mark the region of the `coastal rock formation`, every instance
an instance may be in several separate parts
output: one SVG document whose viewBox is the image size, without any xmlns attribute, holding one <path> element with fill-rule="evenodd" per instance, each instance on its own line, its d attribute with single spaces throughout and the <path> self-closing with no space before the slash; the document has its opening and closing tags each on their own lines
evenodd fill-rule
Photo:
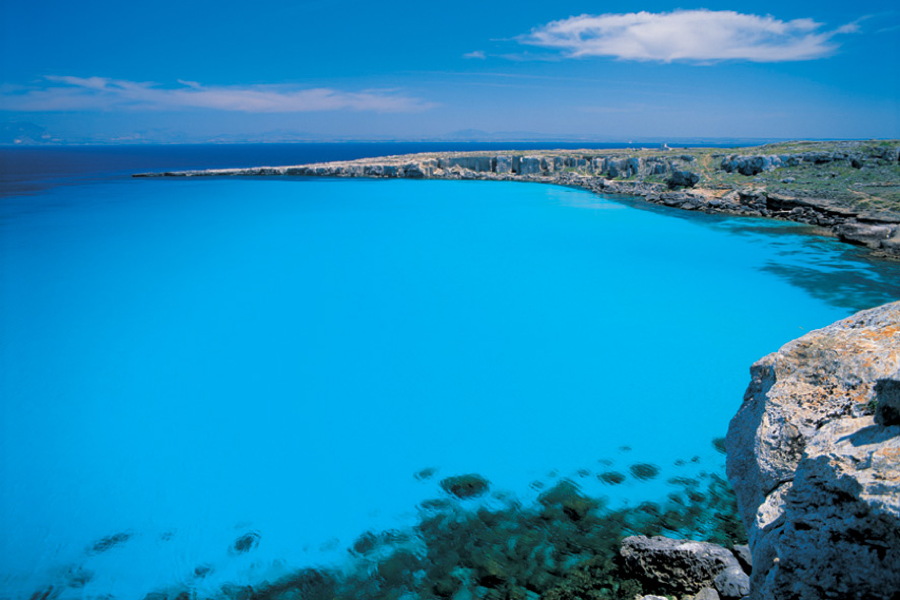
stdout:
<svg viewBox="0 0 900 600">
<path fill-rule="evenodd" d="M 757 362 L 751 369 L 752 380 L 740 409 L 730 425 L 726 441 L 728 455 L 727 468 L 750 539 L 753 565 L 751 598 L 755 600 L 850 598 L 892 599 L 900 589 L 900 377 L 900 301 L 860 313 L 795 340 Z"/>
<path fill-rule="evenodd" d="M 528 152 L 514 151 L 495 153 L 473 152 L 425 153 L 303 165 L 139 174 L 135 176 L 302 176 L 529 181 L 583 188 L 600 193 L 639 196 L 650 202 L 680 209 L 785 219 L 831 229 L 831 234 L 843 241 L 868 247 L 883 256 L 900 258 L 900 207 L 897 202 L 900 185 L 900 145 L 895 142 L 826 142 L 763 146 L 754 153 L 719 154 L 713 149 L 693 149 L 679 155 L 667 147 L 661 150 L 559 150 Z"/>
<path fill-rule="evenodd" d="M 741 597 L 729 594 L 740 587 L 740 576 L 747 578 L 733 553 L 715 544 L 686 540 L 677 540 L 660 536 L 630 536 L 623 540 L 620 549 L 620 556 L 625 574 L 641 582 L 645 590 L 657 593 L 682 596 L 695 594 L 706 588 L 722 587 L 730 592 L 726 598 Z M 716 585 L 722 574 L 727 574 L 721 581 L 721 586 Z"/>
</svg>

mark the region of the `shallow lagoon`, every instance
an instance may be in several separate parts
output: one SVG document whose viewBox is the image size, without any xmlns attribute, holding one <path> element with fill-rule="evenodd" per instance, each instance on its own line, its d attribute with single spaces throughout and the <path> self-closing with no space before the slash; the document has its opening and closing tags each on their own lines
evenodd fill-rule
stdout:
<svg viewBox="0 0 900 600">
<path fill-rule="evenodd" d="M 0 501 L 2 588 L 19 598 L 72 568 L 94 572 L 84 586 L 66 591 L 72 597 L 140 598 L 158 586 L 189 579 L 199 564 L 216 566 L 198 587 L 271 576 L 284 566 L 338 560 L 361 531 L 412 522 L 416 504 L 436 494 L 440 477 L 475 472 L 522 498 L 536 494 L 532 484 L 566 476 L 617 504 L 665 495 L 664 479 L 685 469 L 718 470 L 722 458 L 712 446 L 739 404 L 751 362 L 801 334 L 864 308 L 900 297 L 897 265 L 867 261 L 861 251 L 815 236 L 792 224 L 685 213 L 559 187 L 517 183 L 284 179 L 132 180 L 113 178 L 7 199 L 0 224 L 2 235 L 2 476 L 7 491 Z M 662 476 L 605 486 L 594 475 L 638 463 L 660 464 Z M 260 535 L 252 552 L 234 552 L 234 541 L 249 531 Z M 131 536 L 99 552 L 95 542 L 122 531 Z M 433 480 L 413 477 L 428 466 L 438 469 Z M 677 468 L 672 461 L 692 457 L 699 461 Z"/>
</svg>

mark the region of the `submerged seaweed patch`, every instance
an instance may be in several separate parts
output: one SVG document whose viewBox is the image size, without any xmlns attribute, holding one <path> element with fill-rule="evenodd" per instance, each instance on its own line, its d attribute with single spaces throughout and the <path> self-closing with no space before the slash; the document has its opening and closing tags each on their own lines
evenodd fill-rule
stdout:
<svg viewBox="0 0 900 600">
<path fill-rule="evenodd" d="M 615 471 L 609 471 L 602 473 L 597 476 L 600 481 L 606 484 L 613 485 L 617 485 L 623 483 L 626 479 L 625 475 L 619 472 Z"/>
<path fill-rule="evenodd" d="M 489 490 L 489 482 L 481 476 L 476 474 L 465 474 L 467 475 L 456 476 L 443 479 L 440 483 L 441 488 L 446 492 L 461 499 L 472 498 L 480 496 Z"/>
<path fill-rule="evenodd" d="M 647 463 L 639 463 L 630 466 L 630 471 L 635 478 L 639 480 L 644 481 L 656 478 L 659 475 L 660 471 L 659 467 L 655 465 Z"/>
<path fill-rule="evenodd" d="M 132 533 L 128 532 L 120 532 L 115 534 L 102 538 L 94 543 L 89 550 L 90 553 L 104 553 L 132 538 Z"/>
<path fill-rule="evenodd" d="M 621 572 L 617 555 L 622 538 L 633 535 L 662 536 L 713 542 L 730 548 L 747 540 L 731 487 L 725 478 L 714 472 L 681 469 L 665 480 L 672 491 L 662 499 L 617 507 L 583 489 L 595 477 L 590 470 L 575 470 L 571 477 L 559 477 L 549 482 L 536 481 L 530 486 L 538 495 L 527 502 L 504 490 L 490 493 L 491 483 L 483 476 L 472 473 L 440 479 L 431 478 L 435 470 L 426 469 L 413 475 L 417 480 L 434 484 L 436 496 L 419 503 L 417 520 L 408 528 L 365 531 L 348 548 L 346 563 L 327 568 L 300 568 L 256 583 L 234 582 L 219 586 L 216 592 L 199 592 L 201 584 L 208 586 L 217 567 L 211 563 L 199 563 L 184 583 L 146 595 L 146 600 L 459 600 L 632 600 L 644 592 L 640 583 Z M 230 554 L 243 554 L 256 548 L 262 535 L 248 530 L 231 543 Z M 627 470 L 637 480 L 655 479 L 663 473 L 661 467 L 648 463 L 633 463 Z M 627 473 L 611 470 L 594 475 L 601 484 L 618 485 L 627 482 Z M 108 548 L 128 540 L 131 534 L 119 533 L 97 541 L 93 547 Z M 36 591 L 35 600 L 50 600 L 59 588 L 53 586 Z M 73 588 L 89 579 L 91 573 L 79 571 L 78 582 L 56 582 Z M 699 456 L 676 464 L 699 463 Z"/>
<path fill-rule="evenodd" d="M 222 596 L 234 600 L 352 600 L 362 598 L 379 600 L 467 598 L 473 600 L 631 600 L 642 592 L 640 583 L 621 575 L 616 558 L 621 538 L 630 535 L 657 535 L 709 541 L 727 546 L 747 542 L 728 481 L 716 474 L 705 474 L 696 478 L 673 478 L 668 481 L 677 488 L 663 502 L 644 502 L 632 508 L 609 508 L 602 499 L 587 496 L 575 481 L 563 478 L 545 490 L 528 506 L 509 496 L 498 506 L 495 502 L 472 505 L 472 493 L 484 494 L 489 484 L 482 476 L 470 475 L 447 478 L 439 484 L 451 497 L 423 502 L 417 522 L 411 532 L 366 532 L 350 547 L 351 563 L 340 570 L 302 569 L 278 581 L 253 588 L 231 588 Z"/>
<path fill-rule="evenodd" d="M 237 538 L 233 544 L 231 550 L 236 553 L 245 553 L 257 547 L 261 536 L 258 532 L 252 531 L 254 532 L 249 532 Z"/>
</svg>

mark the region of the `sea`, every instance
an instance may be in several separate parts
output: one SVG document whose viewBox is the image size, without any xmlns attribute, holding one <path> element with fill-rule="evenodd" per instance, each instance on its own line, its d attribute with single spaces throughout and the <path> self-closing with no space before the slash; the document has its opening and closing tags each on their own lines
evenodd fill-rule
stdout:
<svg viewBox="0 0 900 600">
<path fill-rule="evenodd" d="M 141 600 L 176 583 L 209 598 L 227 584 L 253 585 L 303 565 L 340 565 L 361 533 L 413 526 L 422 501 L 446 496 L 441 479 L 475 473 L 489 481 L 494 496 L 531 501 L 547 483 L 566 479 L 612 505 L 629 506 L 667 494 L 667 477 L 690 470 L 723 473 L 722 438 L 744 395 L 751 363 L 807 332 L 900 296 L 900 267 L 793 223 L 687 212 L 565 187 L 529 183 L 264 177 L 132 179 L 137 172 L 305 163 L 425 151 L 509 149 L 510 144 L 308 144 L 3 148 L 0 158 L 0 598 Z M 634 465 L 653 465 L 660 476 L 636 477 Z M 611 471 L 627 475 L 619 486 L 596 476 Z M 565 144 L 514 144 L 537 152 Z"/>
</svg>

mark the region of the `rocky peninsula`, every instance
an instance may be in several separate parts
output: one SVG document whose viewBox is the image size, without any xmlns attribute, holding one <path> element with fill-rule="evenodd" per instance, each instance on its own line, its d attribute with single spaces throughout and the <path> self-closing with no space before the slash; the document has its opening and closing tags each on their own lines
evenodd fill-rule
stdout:
<svg viewBox="0 0 900 600">
<path fill-rule="evenodd" d="M 900 259 L 900 140 L 884 141 L 797 142 L 734 149 L 709 148 L 622 150 L 572 150 L 427 153 L 291 166 L 270 166 L 138 174 L 137 177 L 250 176 L 297 176 L 528 181 L 577 187 L 600 193 L 640 197 L 648 202 L 688 210 L 783 219 L 817 226 L 819 233 L 834 236 L 845 242 L 868 247 L 878 255 Z"/>
</svg>

